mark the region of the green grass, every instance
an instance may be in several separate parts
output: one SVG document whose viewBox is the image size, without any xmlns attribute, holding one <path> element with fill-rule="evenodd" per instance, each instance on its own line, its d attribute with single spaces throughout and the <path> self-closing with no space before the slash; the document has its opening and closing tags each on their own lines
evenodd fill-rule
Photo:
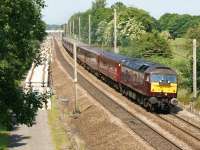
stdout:
<svg viewBox="0 0 200 150">
<path fill-rule="evenodd" d="M 178 99 L 182 104 L 186 105 L 190 104 L 189 103 L 192 99 L 192 94 L 190 92 L 189 93 L 187 89 L 182 89 L 184 88 L 178 90 Z"/>
<path fill-rule="evenodd" d="M 198 110 L 200 110 L 200 98 L 199 96 L 195 103 L 195 108 Z"/>
<path fill-rule="evenodd" d="M 1 125 L 0 127 L 0 150 L 7 150 L 7 147 L 9 143 L 9 132 L 6 131 L 5 128 L 4 129 Z"/>
<path fill-rule="evenodd" d="M 61 121 L 59 120 L 60 116 L 61 115 L 57 105 L 55 97 L 52 97 L 52 108 L 48 113 L 48 122 L 51 128 L 51 133 L 54 145 L 55 145 L 56 150 L 65 149 L 65 148 L 70 146 L 70 140 L 68 136 L 63 127 L 63 125 Z"/>
</svg>

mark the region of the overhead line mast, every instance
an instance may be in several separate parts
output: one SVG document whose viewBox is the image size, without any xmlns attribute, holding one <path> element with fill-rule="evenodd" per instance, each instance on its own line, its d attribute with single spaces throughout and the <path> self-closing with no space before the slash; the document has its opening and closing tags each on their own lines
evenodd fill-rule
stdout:
<svg viewBox="0 0 200 150">
<path fill-rule="evenodd" d="M 115 8 L 114 10 L 114 51 L 115 53 L 119 53 L 118 49 L 117 48 L 117 13 Z"/>
<path fill-rule="evenodd" d="M 196 39 L 194 39 L 193 42 L 193 98 L 196 99 L 197 97 L 197 67 L 196 54 L 196 50 L 197 48 L 196 43 Z"/>
</svg>

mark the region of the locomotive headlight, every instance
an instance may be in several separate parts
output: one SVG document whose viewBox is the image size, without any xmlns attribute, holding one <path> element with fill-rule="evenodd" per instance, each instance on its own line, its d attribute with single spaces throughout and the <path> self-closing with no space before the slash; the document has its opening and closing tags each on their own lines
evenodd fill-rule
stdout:
<svg viewBox="0 0 200 150">
<path fill-rule="evenodd" d="M 171 104 L 176 106 L 177 104 L 178 106 L 178 100 L 176 98 L 172 98 L 170 102 Z"/>
</svg>

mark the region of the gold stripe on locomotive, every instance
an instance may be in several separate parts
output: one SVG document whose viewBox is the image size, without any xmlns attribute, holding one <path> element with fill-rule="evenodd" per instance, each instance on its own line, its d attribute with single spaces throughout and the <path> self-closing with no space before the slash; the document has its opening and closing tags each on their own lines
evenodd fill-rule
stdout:
<svg viewBox="0 0 200 150">
<path fill-rule="evenodd" d="M 172 94 L 177 93 L 177 84 L 176 83 L 172 83 L 164 85 L 161 84 L 156 82 L 152 82 L 154 83 L 151 83 L 151 92 L 154 92 L 159 93 L 157 92 L 162 93 L 160 92 L 167 93 L 174 93 Z"/>
</svg>

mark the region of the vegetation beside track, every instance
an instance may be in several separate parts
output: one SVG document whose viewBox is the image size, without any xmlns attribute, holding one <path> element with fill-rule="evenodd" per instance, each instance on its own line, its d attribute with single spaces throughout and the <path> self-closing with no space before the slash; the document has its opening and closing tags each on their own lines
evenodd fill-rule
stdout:
<svg viewBox="0 0 200 150">
<path fill-rule="evenodd" d="M 0 150 L 7 150 L 8 148 L 7 147 L 9 143 L 9 132 L 5 130 L 7 129 L 3 128 L 0 124 Z"/>
<path fill-rule="evenodd" d="M 48 115 L 48 122 L 50 126 L 51 130 L 52 139 L 55 146 L 55 149 L 58 150 L 63 149 L 67 147 L 70 147 L 71 143 L 70 145 L 70 140 L 63 126 L 62 121 L 60 121 L 61 113 L 58 107 L 58 105 L 56 101 L 56 97 L 54 95 L 51 99 L 52 104 L 52 108 L 53 109 L 49 110 Z"/>
</svg>

